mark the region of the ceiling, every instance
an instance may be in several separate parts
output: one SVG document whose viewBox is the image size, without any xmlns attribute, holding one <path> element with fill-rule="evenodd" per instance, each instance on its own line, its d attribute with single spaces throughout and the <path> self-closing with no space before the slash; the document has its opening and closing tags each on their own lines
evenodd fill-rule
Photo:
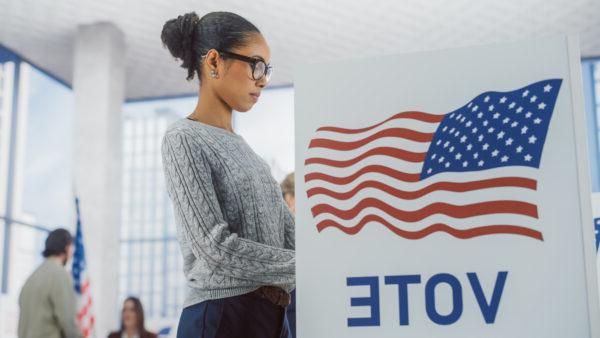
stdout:
<svg viewBox="0 0 600 338">
<path fill-rule="evenodd" d="M 307 0 L 258 0 L 250 1 L 234 0 L 204 1 L 174 0 L 134 0 L 130 1 L 108 0 L 0 0 L 0 44 L 6 46 L 66 83 L 71 84 L 74 40 L 78 25 L 106 21 L 112 22 L 124 32 L 127 46 L 126 57 L 126 98 L 137 99 L 197 93 L 197 83 L 185 81 L 186 73 L 161 45 L 160 34 L 164 21 L 194 9 L 201 16 L 207 12 L 220 10 L 233 11 L 247 18 L 261 29 L 271 47 L 273 64 L 275 69 L 271 85 L 293 85 L 294 64 L 327 61 L 344 58 L 352 58 L 509 41 L 566 33 L 579 33 L 583 57 L 600 56 L 600 0 L 403 0 L 391 1 Z"/>
</svg>

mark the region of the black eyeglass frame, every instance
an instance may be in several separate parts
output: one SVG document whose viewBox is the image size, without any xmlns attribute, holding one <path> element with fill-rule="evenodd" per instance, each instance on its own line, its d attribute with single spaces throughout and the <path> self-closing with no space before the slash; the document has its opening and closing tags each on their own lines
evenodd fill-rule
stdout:
<svg viewBox="0 0 600 338">
<path fill-rule="evenodd" d="M 251 57 L 246 56 L 235 53 L 224 51 L 217 51 L 221 56 L 225 58 L 231 58 L 248 63 L 251 67 L 252 71 L 252 76 L 253 80 L 258 81 L 264 78 L 269 81 L 272 73 L 273 67 L 269 64 L 268 64 L 263 60 L 259 58 Z M 258 63 L 262 63 L 265 65 L 265 69 L 263 73 L 259 78 L 255 78 L 255 68 Z"/>
</svg>

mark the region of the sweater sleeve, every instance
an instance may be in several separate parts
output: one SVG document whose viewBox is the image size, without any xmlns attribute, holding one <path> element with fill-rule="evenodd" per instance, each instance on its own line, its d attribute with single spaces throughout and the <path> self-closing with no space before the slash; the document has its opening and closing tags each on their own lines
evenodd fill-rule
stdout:
<svg viewBox="0 0 600 338">
<path fill-rule="evenodd" d="M 266 285 L 285 285 L 294 284 L 295 257 L 293 250 L 278 248 L 242 238 L 231 232 L 222 214 L 217 195 L 212 182 L 211 169 L 203 154 L 201 146 L 189 135 L 182 133 L 167 133 L 163 140 L 162 149 L 163 163 L 166 179 L 167 190 L 174 206 L 174 211 L 180 227 L 182 235 L 196 257 L 202 257 L 214 272 L 226 276 L 262 283 Z"/>
</svg>

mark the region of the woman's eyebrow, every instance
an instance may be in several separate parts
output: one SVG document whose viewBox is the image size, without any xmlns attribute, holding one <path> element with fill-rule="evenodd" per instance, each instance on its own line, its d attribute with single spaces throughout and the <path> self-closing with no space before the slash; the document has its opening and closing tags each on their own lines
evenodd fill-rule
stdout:
<svg viewBox="0 0 600 338">
<path fill-rule="evenodd" d="M 260 61 L 266 62 L 264 58 L 262 56 L 258 55 L 254 55 L 250 57 L 255 58 L 262 60 Z"/>
</svg>

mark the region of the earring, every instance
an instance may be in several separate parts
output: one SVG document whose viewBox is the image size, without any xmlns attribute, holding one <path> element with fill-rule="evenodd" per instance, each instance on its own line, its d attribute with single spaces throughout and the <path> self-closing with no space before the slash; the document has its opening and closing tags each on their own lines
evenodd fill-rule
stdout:
<svg viewBox="0 0 600 338">
<path fill-rule="evenodd" d="M 217 72 L 215 70 L 211 70 L 210 75 L 212 78 L 217 78 L 218 76 Z"/>
</svg>

